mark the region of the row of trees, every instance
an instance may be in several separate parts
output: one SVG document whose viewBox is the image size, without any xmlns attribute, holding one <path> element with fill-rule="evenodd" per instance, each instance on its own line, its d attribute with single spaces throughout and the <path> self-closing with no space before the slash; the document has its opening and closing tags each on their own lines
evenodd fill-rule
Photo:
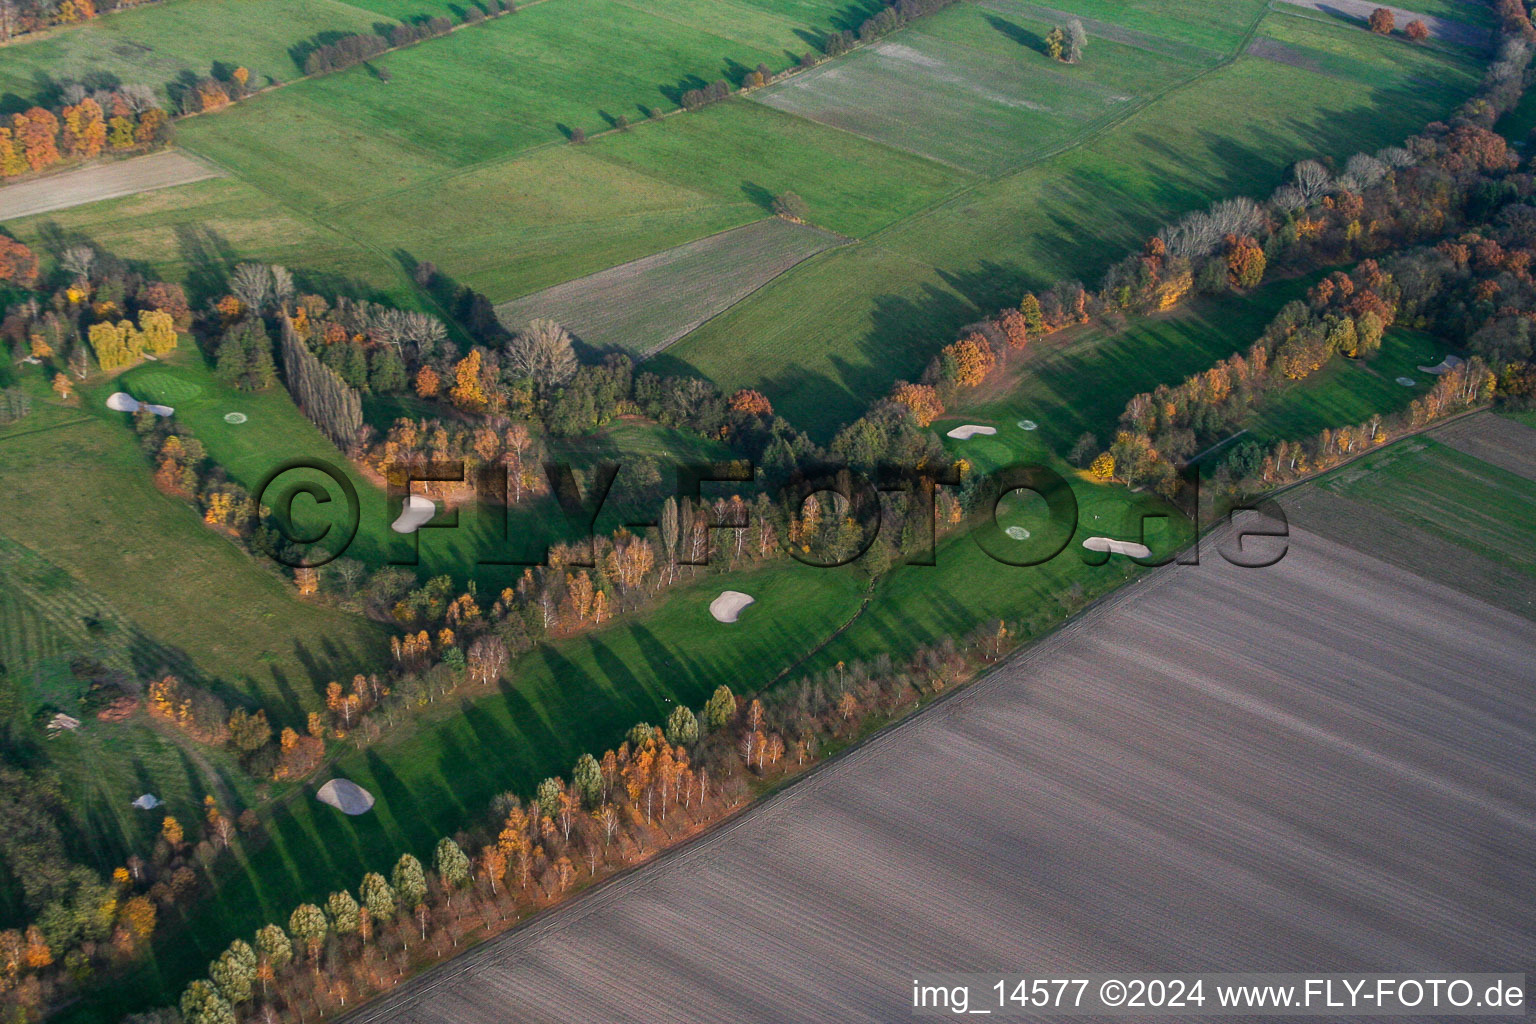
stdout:
<svg viewBox="0 0 1536 1024">
<path fill-rule="evenodd" d="M 0 180 L 40 172 L 59 165 L 90 159 L 105 152 L 120 153 L 158 148 L 171 141 L 170 117 L 156 105 L 149 105 L 141 92 L 111 92 L 96 96 L 86 96 L 56 112 L 39 106 L 11 115 L 0 128 Z"/>
<path fill-rule="evenodd" d="M 54 26 L 80 24 L 109 12 L 143 5 L 155 0 L 0 0 L 0 42 L 8 42 L 17 36 L 35 32 Z"/>
<path fill-rule="evenodd" d="M 820 44 L 824 56 L 830 58 L 844 54 L 858 44 L 866 44 L 903 27 L 912 21 L 947 7 L 956 0 L 885 0 L 880 9 L 862 22 L 856 32 L 849 30 L 827 33 Z M 810 54 L 802 64 L 815 61 Z"/>
<path fill-rule="evenodd" d="M 318 45 L 309 51 L 303 62 L 305 75 L 325 74 L 361 63 L 392 49 L 403 47 L 450 32 L 454 25 L 446 16 L 432 16 L 401 23 L 376 32 L 347 34 L 332 42 Z M 475 23 L 485 19 L 516 12 L 515 0 L 484 0 L 483 4 L 471 3 L 463 10 L 464 23 Z"/>
</svg>

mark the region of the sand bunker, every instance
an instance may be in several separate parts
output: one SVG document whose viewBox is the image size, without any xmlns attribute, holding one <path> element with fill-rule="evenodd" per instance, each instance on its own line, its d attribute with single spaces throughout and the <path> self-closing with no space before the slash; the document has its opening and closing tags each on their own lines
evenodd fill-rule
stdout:
<svg viewBox="0 0 1536 1024">
<path fill-rule="evenodd" d="M 734 623 L 743 609 L 754 603 L 754 598 L 744 593 L 728 590 L 721 593 L 709 606 L 710 613 L 717 620 L 723 623 Z"/>
<path fill-rule="evenodd" d="M 164 802 L 152 794 L 146 792 L 132 802 L 133 807 L 143 810 L 153 810 L 161 806 Z"/>
<path fill-rule="evenodd" d="M 1405 387 L 1412 387 L 1417 386 L 1417 381 L 1412 378 L 1401 376 L 1395 379 L 1397 383 Z"/>
<path fill-rule="evenodd" d="M 1029 539 L 1032 533 L 1029 530 L 1021 526 L 1012 526 L 1005 529 L 1005 534 L 1009 537 L 1015 540 L 1022 541 Z"/>
<path fill-rule="evenodd" d="M 436 514 L 436 505 L 431 499 L 417 495 L 408 495 L 401 513 L 391 527 L 397 533 L 408 534 L 416 532 L 420 527 L 430 521 Z"/>
<path fill-rule="evenodd" d="M 106 401 L 107 407 L 114 411 L 133 413 L 142 408 L 146 409 L 160 417 L 168 417 L 174 414 L 174 408 L 169 406 L 139 402 L 126 393 L 122 392 L 115 392 Z"/>
<path fill-rule="evenodd" d="M 349 780 L 337 778 L 329 780 L 320 787 L 315 796 L 321 802 L 336 808 L 346 814 L 354 816 L 364 814 L 374 806 L 374 798 L 371 793 Z"/>
<path fill-rule="evenodd" d="M 226 414 L 223 418 L 225 422 L 234 425 L 238 425 L 246 423 L 248 419 L 245 413 L 235 412 L 231 412 Z"/>
<path fill-rule="evenodd" d="M 1136 558 L 1147 558 L 1151 553 L 1148 547 L 1139 543 L 1115 540 L 1107 537 L 1098 536 L 1085 539 L 1082 545 L 1089 550 L 1117 553 Z"/>
<path fill-rule="evenodd" d="M 1464 360 L 1457 356 L 1448 354 L 1441 362 L 1433 366 L 1418 366 L 1417 368 L 1420 372 L 1438 376 L 1449 372 L 1463 365 Z"/>
<path fill-rule="evenodd" d="M 994 427 L 970 424 L 966 424 L 949 431 L 947 437 L 964 440 L 980 435 L 994 435 L 998 432 Z"/>
<path fill-rule="evenodd" d="M 1033 431 L 1037 429 L 1038 425 L 1034 420 L 1025 419 L 1018 421 L 1017 426 L 1021 429 L 1027 431 Z"/>
</svg>

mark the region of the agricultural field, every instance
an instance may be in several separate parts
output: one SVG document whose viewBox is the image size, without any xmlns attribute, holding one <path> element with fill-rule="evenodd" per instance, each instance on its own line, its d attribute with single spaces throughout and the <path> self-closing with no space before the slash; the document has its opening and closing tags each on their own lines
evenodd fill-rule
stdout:
<svg viewBox="0 0 1536 1024">
<path fill-rule="evenodd" d="M 1284 508 L 1295 522 L 1345 543 L 1366 544 L 1381 558 L 1528 618 L 1536 618 L 1533 581 L 1536 577 L 1536 476 L 1529 461 L 1536 429 L 1480 413 L 1366 456 L 1285 499 Z M 1500 451 L 1516 453 L 1525 463 L 1513 463 L 1495 454 Z M 1472 451 L 1497 458 L 1511 469 L 1468 453 Z"/>
<path fill-rule="evenodd" d="M 647 979 L 647 1012 L 660 1019 L 768 1022 L 821 1019 L 807 1005 L 846 1021 L 892 1021 L 911 1013 L 911 963 L 962 973 L 1008 949 L 1025 962 L 1066 962 L 1105 972 L 1127 962 L 1171 971 L 1221 955 L 1233 963 L 1462 963 L 1492 969 L 1529 949 L 1535 873 L 1513 837 L 1529 834 L 1536 794 L 1525 766 L 1536 732 L 1527 692 L 1536 625 L 1316 535 L 1296 532 L 1290 553 L 1273 569 L 1237 570 L 1216 556 L 1140 581 L 965 692 L 880 735 L 677 855 L 663 858 L 397 989 L 363 1014 L 369 1024 L 487 1024 L 504 1019 L 508 992 L 531 1020 L 600 1019 L 630 1004 L 634 981 L 611 965 L 624 962 Z M 700 968 L 701 949 L 733 952 Z"/>
<path fill-rule="evenodd" d="M 716 235 L 526 296 L 497 307 L 497 314 L 511 331 L 536 318 L 549 318 L 564 324 L 585 347 L 594 352 L 623 351 L 641 360 L 657 352 L 789 268 L 841 241 L 836 235 L 773 218 Z"/>
</svg>

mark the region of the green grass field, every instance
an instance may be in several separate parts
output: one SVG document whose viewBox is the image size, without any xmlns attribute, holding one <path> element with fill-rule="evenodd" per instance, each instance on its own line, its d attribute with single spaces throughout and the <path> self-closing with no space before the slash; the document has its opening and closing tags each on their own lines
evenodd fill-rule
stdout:
<svg viewBox="0 0 1536 1024">
<path fill-rule="evenodd" d="M 1121 115 L 1125 106 L 1193 73 L 1200 64 L 1102 39 L 1094 41 L 1092 59 L 1072 68 L 1045 59 L 1043 38 L 1052 26 L 1002 2 L 984 6 L 960 5 L 931 16 L 902 33 L 754 94 L 753 100 L 961 168 L 995 174 L 1025 163 Z"/>
<path fill-rule="evenodd" d="M 472 578 L 489 594 L 514 583 L 522 566 L 480 565 L 481 561 L 507 557 L 527 562 L 543 558 L 545 544 L 570 539 L 575 531 L 546 496 L 513 508 L 507 518 L 512 540 L 502 541 L 498 507 L 468 503 L 458 510 L 458 526 L 425 527 L 416 537 L 398 535 L 389 527 L 398 515 L 381 486 L 361 473 L 295 406 L 281 387 L 261 392 L 239 391 L 219 383 L 195 353 L 181 353 L 171 361 L 141 365 L 121 375 L 119 386 L 141 400 L 174 405 L 177 417 L 206 447 L 211 459 L 252 492 L 280 468 L 296 459 L 318 459 L 344 474 L 359 495 L 360 515 L 356 537 L 344 554 L 374 569 L 389 564 L 409 566 L 421 578 L 449 574 L 459 585 Z M 730 457 L 725 446 L 690 433 L 630 420 L 578 439 L 554 439 L 549 442 L 550 457 L 566 461 L 580 472 L 603 460 L 657 459 L 667 463 L 715 460 Z M 297 530 L 307 533 L 333 526 L 339 537 L 348 525 L 341 488 L 320 472 L 298 469 L 283 473 L 274 496 L 304 482 L 318 485 L 334 500 L 326 506 L 300 496 L 292 508 Z M 656 508 L 638 503 L 645 492 L 634 480 L 632 468 L 618 477 L 595 527 L 606 534 L 637 518 L 654 518 Z M 224 417 L 232 411 L 247 415 L 245 423 L 229 424 Z"/>
<path fill-rule="evenodd" d="M 38 412 L 0 434 L 6 487 L 0 489 L 0 537 L 25 545 L 101 595 L 142 633 L 140 675 L 172 669 L 239 702 L 258 702 L 285 721 L 300 721 L 304 711 L 319 706 L 326 682 L 376 664 L 383 651 L 383 631 L 359 617 L 300 603 L 289 585 L 253 563 L 245 553 L 204 526 L 193 508 L 154 489 L 151 467 L 123 415 L 102 405 L 113 384 L 82 387 L 82 405 L 74 409 L 50 408 L 38 386 Z"/>
<path fill-rule="evenodd" d="M 1445 343 L 1423 332 L 1399 328 L 1386 333 L 1381 350 L 1366 360 L 1335 359 L 1316 374 L 1289 385 L 1259 406 L 1245 423 L 1246 438 L 1266 443 L 1315 437 L 1322 429 L 1358 425 L 1376 414 L 1390 415 L 1403 409 L 1433 386 L 1434 376 L 1420 371 L 1419 366 L 1435 366 L 1447 352 Z M 1416 380 L 1413 388 L 1399 383 L 1399 378 Z"/>
<path fill-rule="evenodd" d="M 1470 62 L 1338 27 L 1270 13 L 1259 30 L 1289 45 L 1310 47 L 1332 63 L 1326 75 L 1259 58 L 1241 57 L 1174 90 L 1070 150 L 976 187 L 865 239 L 861 245 L 834 250 L 795 269 L 668 350 L 667 359 L 710 376 L 725 387 L 758 386 L 792 419 L 826 434 L 899 378 L 912 378 L 958 327 L 1019 297 L 1025 289 L 1072 277 L 1092 282 L 1108 261 L 1129 250 L 1178 212 L 1226 195 L 1269 193 L 1289 163 L 1304 154 L 1342 156 L 1398 142 L 1471 91 L 1475 70 Z M 1253 105 L 1259 95 L 1284 95 L 1285 105 Z"/>
<path fill-rule="evenodd" d="M 1437 440 L 1433 431 L 1404 440 L 1347 465 L 1281 500 L 1293 522 L 1346 543 L 1357 544 L 1384 560 L 1530 619 L 1536 617 L 1536 482 L 1465 453 Z"/>
<path fill-rule="evenodd" d="M 88 76 L 106 77 L 119 83 L 149 85 L 164 95 L 166 85 L 187 75 L 207 77 L 214 62 L 249 68 L 253 87 L 302 76 L 302 64 L 295 61 L 291 48 L 320 34 L 369 31 L 382 20 L 374 12 L 339 0 L 169 0 L 163 3 L 117 13 L 86 24 L 57 29 L 40 38 L 14 43 L 0 51 L 0 108 L 9 113 L 46 99 L 53 83 L 76 81 Z M 412 2 L 412 13 L 424 13 L 436 5 L 431 0 Z"/>
<path fill-rule="evenodd" d="M 69 574 L 18 543 L 0 537 L 0 568 L 7 584 L 0 594 L 0 720 L 11 731 L 13 756 L 59 777 L 72 826 L 66 834 L 72 857 L 106 873 L 152 842 L 162 815 L 136 810 L 130 801 L 149 791 L 167 803 L 165 812 L 195 820 L 205 793 L 249 799 L 255 784 L 222 752 L 203 748 L 191 740 L 153 726 L 142 713 L 123 723 L 102 723 L 80 706 L 89 684 L 70 669 L 78 657 L 91 658 L 109 670 L 132 673 L 154 658 L 155 645 L 117 608 Z M 45 740 L 39 723 L 61 711 L 81 719 L 79 729 Z M 0 919 L 10 923 L 17 908 L 8 904 L 15 887 L 0 883 Z"/>
</svg>

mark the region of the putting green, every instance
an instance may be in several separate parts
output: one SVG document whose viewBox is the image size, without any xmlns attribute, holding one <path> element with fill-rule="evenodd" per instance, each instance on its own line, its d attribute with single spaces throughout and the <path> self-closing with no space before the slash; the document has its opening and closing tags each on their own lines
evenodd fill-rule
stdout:
<svg viewBox="0 0 1536 1024">
<path fill-rule="evenodd" d="M 174 370 L 162 368 L 137 369 L 123 376 L 122 384 L 134 397 L 142 401 L 175 406 L 197 397 L 202 391 L 202 386 Z"/>
</svg>

